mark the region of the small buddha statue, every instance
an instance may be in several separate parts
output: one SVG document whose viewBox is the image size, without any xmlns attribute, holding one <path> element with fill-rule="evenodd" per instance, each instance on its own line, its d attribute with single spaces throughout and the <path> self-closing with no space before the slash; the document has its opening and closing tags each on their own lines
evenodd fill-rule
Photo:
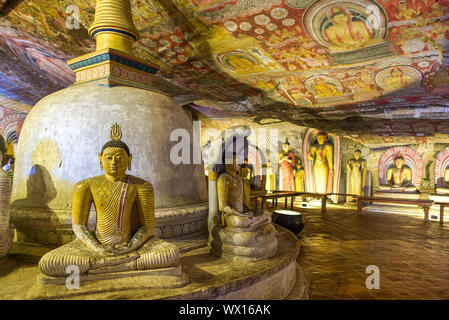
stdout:
<svg viewBox="0 0 449 320">
<path fill-rule="evenodd" d="M 220 174 L 217 181 L 218 201 L 219 215 L 215 217 L 214 225 L 211 231 L 212 236 L 211 249 L 211 253 L 216 255 L 229 257 L 233 260 L 243 259 L 256 260 L 266 259 L 274 255 L 277 249 L 277 244 L 276 231 L 271 221 L 271 215 L 266 211 L 262 209 L 250 210 L 244 206 L 244 197 L 245 197 L 242 179 L 237 173 L 237 156 L 234 154 L 231 161 L 225 161 L 225 172 Z"/>
<path fill-rule="evenodd" d="M 14 236 L 12 230 L 10 226 L 10 208 L 11 186 L 11 181 L 9 176 L 4 170 L 0 168 L 0 260 L 6 257 L 12 245 Z M 2 136 L 0 136 L 0 162 L 2 165 L 6 155 L 5 148 L 5 144 L 4 140 Z"/>
<path fill-rule="evenodd" d="M 175 245 L 168 243 L 153 236 L 154 224 L 154 193 L 153 186 L 148 182 L 134 176 L 126 174 L 126 170 L 131 168 L 132 156 L 127 145 L 121 141 L 122 134 L 120 126 L 116 124 L 111 128 L 111 140 L 104 145 L 99 155 L 100 168 L 105 169 L 105 174 L 86 179 L 77 183 L 74 188 L 72 207 L 73 230 L 77 238 L 70 243 L 60 247 L 44 255 L 39 262 L 40 269 L 45 275 L 57 277 L 66 276 L 66 267 L 70 265 L 78 266 L 81 274 L 102 273 L 165 268 L 178 266 L 180 258 L 179 250 Z M 95 232 L 91 232 L 87 227 L 89 213 L 92 203 L 96 207 L 97 220 Z"/>
<path fill-rule="evenodd" d="M 268 161 L 266 167 L 266 179 L 265 190 L 269 193 L 276 189 L 276 176 L 274 171 L 272 167 L 271 166 L 271 161 Z"/>
<path fill-rule="evenodd" d="M 240 166 L 239 171 L 239 175 L 243 181 L 244 193 L 245 194 L 250 195 L 251 191 L 251 181 L 253 173 L 252 166 L 249 164 L 247 159 L 245 159 L 243 164 Z M 244 198 L 244 202 L 247 207 L 251 206 L 250 202 L 246 202 L 249 200 Z"/>
<path fill-rule="evenodd" d="M 298 162 L 297 162 L 294 174 L 295 180 L 295 191 L 300 192 L 304 192 L 304 168 L 300 159 L 299 160 Z"/>
<path fill-rule="evenodd" d="M 412 169 L 405 165 L 405 161 L 402 155 L 398 154 L 394 160 L 394 165 L 386 170 L 386 185 L 380 185 L 379 190 L 395 191 L 402 192 L 406 191 L 408 192 L 417 191 L 416 187 L 412 185 Z"/>
</svg>

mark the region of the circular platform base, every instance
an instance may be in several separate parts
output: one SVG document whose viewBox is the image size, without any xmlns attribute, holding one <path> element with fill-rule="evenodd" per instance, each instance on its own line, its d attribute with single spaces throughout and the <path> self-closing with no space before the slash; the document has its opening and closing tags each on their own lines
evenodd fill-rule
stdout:
<svg viewBox="0 0 449 320">
<path fill-rule="evenodd" d="M 100 300 L 119 299 L 174 299 L 178 300 L 197 299 L 238 299 L 242 300 L 257 299 L 263 300 L 282 299 L 307 299 L 309 295 L 309 281 L 297 265 L 296 260 L 300 250 L 299 241 L 291 232 L 281 227 L 275 226 L 279 232 L 278 238 L 279 242 L 277 254 L 271 259 L 254 262 L 242 262 L 230 261 L 213 256 L 209 252 L 209 248 L 205 246 L 182 252 L 181 261 L 182 270 L 189 279 L 188 285 L 174 288 L 154 288 L 136 289 L 126 285 L 113 291 L 106 291 L 81 295 L 65 296 L 64 299 L 96 299 Z M 11 277 L 0 278 L 0 298 L 15 299 L 26 299 L 26 292 L 36 286 L 38 277 L 40 273 L 37 266 L 27 268 L 18 268 L 12 272 Z M 28 290 L 20 291 L 23 296 L 1 296 L 10 292 L 2 292 L 1 288 L 14 286 L 19 284 L 7 282 L 19 278 L 23 279 L 22 288 L 25 283 L 29 284 Z M 204 243 L 204 239 L 188 242 L 191 247 L 195 241 Z"/>
</svg>

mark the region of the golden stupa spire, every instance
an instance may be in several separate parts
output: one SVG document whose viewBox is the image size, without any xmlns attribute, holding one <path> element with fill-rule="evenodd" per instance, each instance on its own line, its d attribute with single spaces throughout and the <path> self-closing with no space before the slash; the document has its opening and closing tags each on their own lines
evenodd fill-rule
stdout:
<svg viewBox="0 0 449 320">
<path fill-rule="evenodd" d="M 89 34 L 96 39 L 97 51 L 108 48 L 119 50 L 132 55 L 132 46 L 138 37 L 138 32 L 133 22 L 130 0 L 97 0 L 96 2 L 95 17 L 93 25 L 89 29 Z"/>
<path fill-rule="evenodd" d="M 76 81 L 74 85 L 91 84 L 95 84 L 108 87 L 117 86 L 131 86 L 140 88 L 153 90 L 152 79 L 158 70 L 153 66 L 133 55 L 133 44 L 138 38 L 139 34 L 134 24 L 133 20 L 130 0 L 96 0 L 96 6 L 94 24 L 89 29 L 89 34 L 96 39 L 96 51 L 68 61 L 68 63 L 76 75 Z"/>
</svg>

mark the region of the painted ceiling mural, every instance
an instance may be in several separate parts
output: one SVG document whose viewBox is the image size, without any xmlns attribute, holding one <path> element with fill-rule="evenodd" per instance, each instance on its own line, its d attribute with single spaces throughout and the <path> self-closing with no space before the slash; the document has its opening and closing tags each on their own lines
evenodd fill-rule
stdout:
<svg viewBox="0 0 449 320">
<path fill-rule="evenodd" d="M 134 19 L 141 36 L 134 48 L 136 55 L 159 68 L 155 81 L 156 86 L 169 94 L 177 101 L 191 106 L 204 115 L 217 118 L 249 116 L 258 119 L 277 119 L 349 136 L 361 143 L 387 143 L 447 138 L 449 131 L 449 0 L 163 0 L 132 0 Z M 0 96 L 24 105 L 24 110 L 46 95 L 71 84 L 75 77 L 64 61 L 95 50 L 94 41 L 88 37 L 87 28 L 93 23 L 95 0 L 10 0 L 0 14 Z M 80 28 L 67 27 L 71 12 L 68 7 L 74 5 L 79 8 Z"/>
</svg>

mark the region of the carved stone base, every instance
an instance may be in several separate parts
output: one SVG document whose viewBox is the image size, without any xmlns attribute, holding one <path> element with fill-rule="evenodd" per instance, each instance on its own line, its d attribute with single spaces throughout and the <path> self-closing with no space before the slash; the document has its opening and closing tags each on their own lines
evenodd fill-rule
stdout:
<svg viewBox="0 0 449 320">
<path fill-rule="evenodd" d="M 38 276 L 37 284 L 27 292 L 27 298 L 32 299 L 55 299 L 68 298 L 105 292 L 109 292 L 156 288 L 180 288 L 186 286 L 189 282 L 188 276 L 181 271 L 181 266 L 176 267 L 150 270 L 122 272 L 103 274 L 87 274 L 79 276 L 79 289 L 75 288 L 69 289 L 65 282 L 68 281 L 73 286 L 73 281 L 64 277 L 51 277 L 43 275 Z"/>
<path fill-rule="evenodd" d="M 233 261 L 257 261 L 270 258 L 270 257 L 274 256 L 277 250 L 278 240 L 276 236 L 277 233 L 272 223 L 270 223 L 265 225 L 258 227 L 253 230 L 233 228 L 227 228 L 219 226 L 214 226 L 211 232 L 212 234 L 212 240 L 210 244 L 212 254 L 225 259 Z"/>
</svg>

